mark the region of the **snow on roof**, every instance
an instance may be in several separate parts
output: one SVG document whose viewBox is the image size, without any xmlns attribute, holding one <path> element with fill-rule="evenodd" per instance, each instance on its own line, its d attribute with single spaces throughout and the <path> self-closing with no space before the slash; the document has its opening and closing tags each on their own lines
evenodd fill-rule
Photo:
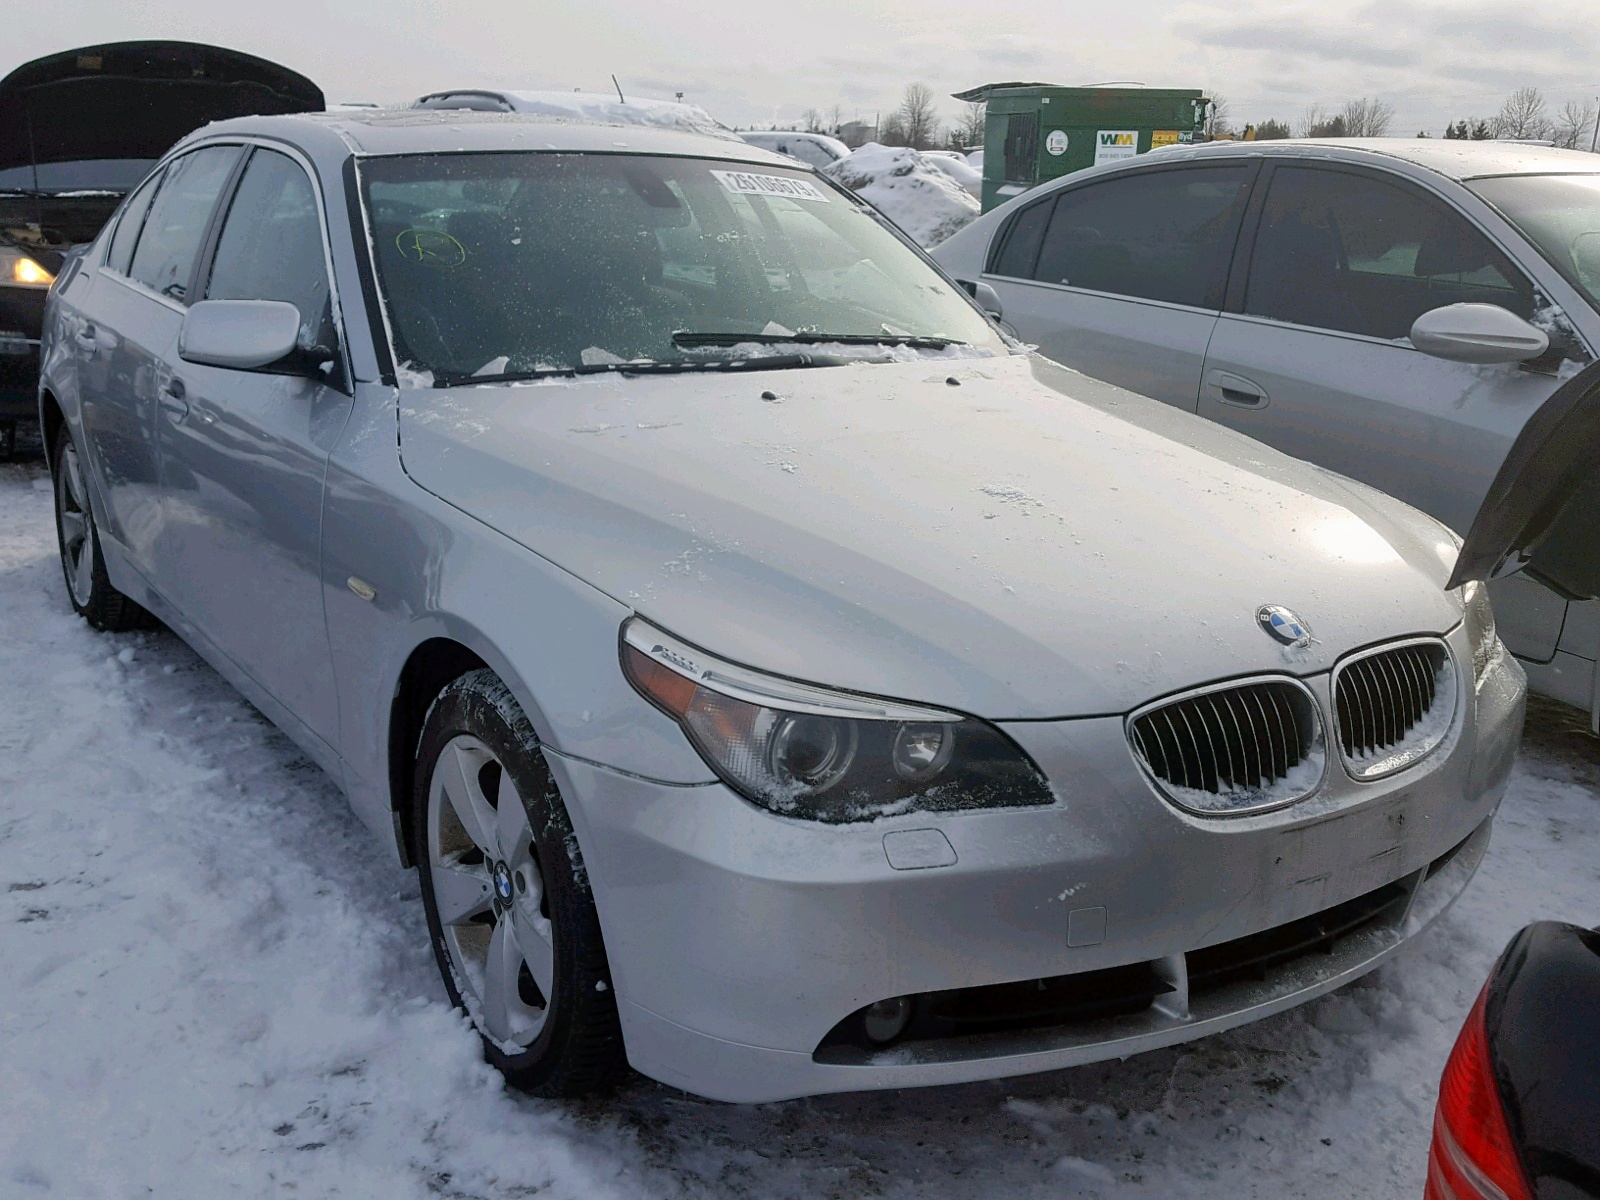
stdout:
<svg viewBox="0 0 1600 1200">
<path fill-rule="evenodd" d="M 926 249 L 939 243 L 979 216 L 979 202 L 951 174 L 956 160 L 940 160 L 907 148 L 868 143 L 820 172 L 863 197 Z"/>
<path fill-rule="evenodd" d="M 514 105 L 516 111 L 588 121 L 660 127 L 721 137 L 728 140 L 742 140 L 718 122 L 704 109 L 696 105 L 644 98 L 620 100 L 606 93 L 543 91 L 506 91 L 499 93 Z"/>
</svg>

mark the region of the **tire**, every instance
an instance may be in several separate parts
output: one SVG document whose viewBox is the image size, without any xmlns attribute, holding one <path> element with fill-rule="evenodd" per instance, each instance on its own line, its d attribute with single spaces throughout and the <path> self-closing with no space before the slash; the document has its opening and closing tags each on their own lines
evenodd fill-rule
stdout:
<svg viewBox="0 0 1600 1200">
<path fill-rule="evenodd" d="M 452 682 L 437 698 L 424 723 L 414 780 L 411 834 L 430 937 L 449 998 L 474 1023 L 488 1059 L 515 1088 L 547 1097 L 572 1097 L 605 1090 L 623 1076 L 626 1060 L 598 915 L 567 811 L 545 764 L 534 731 L 508 689 L 491 671 L 479 669 Z"/>
<path fill-rule="evenodd" d="M 155 621 L 147 611 L 112 585 L 106 571 L 84 467 L 70 433 L 62 432 L 52 464 L 54 504 L 60 556 L 68 596 L 74 610 L 97 630 L 116 632 L 153 627 Z"/>
</svg>

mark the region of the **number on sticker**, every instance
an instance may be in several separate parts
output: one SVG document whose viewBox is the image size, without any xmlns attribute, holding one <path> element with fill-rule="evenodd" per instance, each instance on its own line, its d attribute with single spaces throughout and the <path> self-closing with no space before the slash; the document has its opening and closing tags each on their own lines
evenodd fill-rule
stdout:
<svg viewBox="0 0 1600 1200">
<path fill-rule="evenodd" d="M 711 171 L 712 175 L 729 191 L 737 194 L 777 196 L 806 201 L 828 203 L 829 199 L 823 191 L 809 181 L 769 175 L 730 171 Z"/>
</svg>

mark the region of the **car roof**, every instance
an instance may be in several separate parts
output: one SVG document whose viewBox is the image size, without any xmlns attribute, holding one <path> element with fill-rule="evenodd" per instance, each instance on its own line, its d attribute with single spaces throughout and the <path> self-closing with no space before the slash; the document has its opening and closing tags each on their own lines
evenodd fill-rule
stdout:
<svg viewBox="0 0 1600 1200">
<path fill-rule="evenodd" d="M 233 119 L 208 125 L 192 134 L 191 139 L 230 134 L 268 136 L 325 147 L 329 139 L 337 139 L 352 154 L 362 157 L 421 153 L 530 151 L 627 152 L 720 159 L 796 169 L 793 160 L 738 140 L 668 128 L 519 113 L 388 108 Z"/>
<path fill-rule="evenodd" d="M 1251 155 L 1331 158 L 1357 162 L 1364 157 L 1383 157 L 1407 162 L 1459 181 L 1494 176 L 1529 174 L 1600 174 L 1600 158 L 1587 152 L 1505 141 L 1419 138 L 1346 139 L 1290 139 L 1263 141 L 1229 141 L 1162 148 L 1161 158 L 1203 158 L 1218 155 Z M 1128 163 L 1149 161 L 1142 155 Z"/>
</svg>

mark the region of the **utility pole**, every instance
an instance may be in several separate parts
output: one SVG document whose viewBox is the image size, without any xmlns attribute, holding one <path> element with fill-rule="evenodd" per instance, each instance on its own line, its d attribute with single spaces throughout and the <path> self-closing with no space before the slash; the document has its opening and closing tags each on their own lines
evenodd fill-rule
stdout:
<svg viewBox="0 0 1600 1200">
<path fill-rule="evenodd" d="M 1595 131 L 1591 143 L 1591 154 L 1600 150 L 1600 97 L 1597 97 L 1597 113 L 1595 127 Z"/>
</svg>

